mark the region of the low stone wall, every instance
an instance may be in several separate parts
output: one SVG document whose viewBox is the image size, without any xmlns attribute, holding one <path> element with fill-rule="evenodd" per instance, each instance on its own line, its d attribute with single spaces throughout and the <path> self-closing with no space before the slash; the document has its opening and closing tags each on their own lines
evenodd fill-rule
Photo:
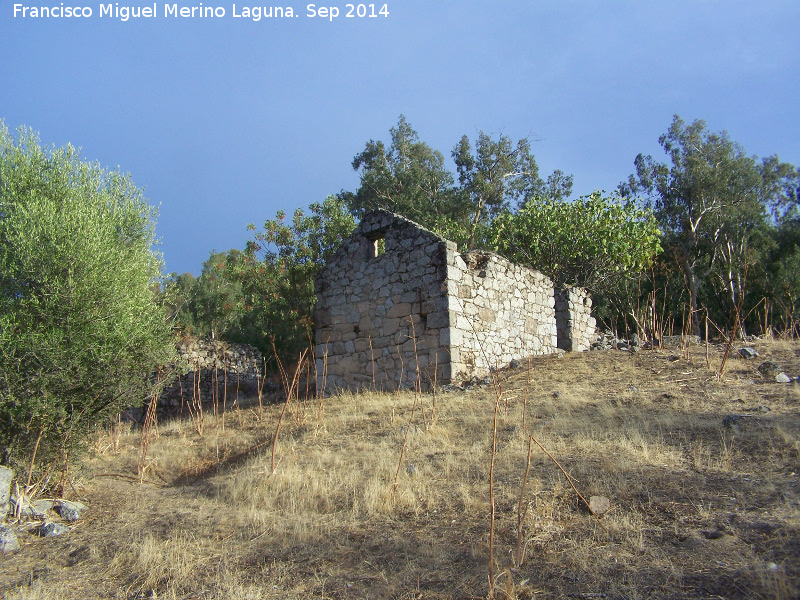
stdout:
<svg viewBox="0 0 800 600">
<path fill-rule="evenodd" d="M 188 337 L 182 338 L 176 345 L 180 359 L 179 370 L 183 373 L 171 383 L 161 394 L 159 401 L 165 408 L 180 406 L 182 395 L 184 401 L 191 401 L 199 386 L 200 400 L 206 402 L 213 400 L 215 389 L 219 393 L 218 400 L 222 400 L 227 385 L 229 400 L 237 391 L 245 395 L 257 392 L 258 381 L 261 376 L 262 356 L 258 349 L 250 345 L 229 343 L 218 340 Z"/>
<path fill-rule="evenodd" d="M 558 348 L 568 351 L 586 351 L 590 349 L 595 337 L 596 321 L 591 315 L 592 299 L 583 288 L 566 288 L 555 290 L 555 315 L 557 326 L 557 338 Z"/>
</svg>

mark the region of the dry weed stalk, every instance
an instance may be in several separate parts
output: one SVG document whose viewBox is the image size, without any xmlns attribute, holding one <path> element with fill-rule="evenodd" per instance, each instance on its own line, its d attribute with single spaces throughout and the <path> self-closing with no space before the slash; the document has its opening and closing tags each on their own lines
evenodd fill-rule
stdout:
<svg viewBox="0 0 800 600">
<path fill-rule="evenodd" d="M 116 455 L 119 451 L 120 446 L 121 428 L 121 419 L 122 413 L 118 413 L 114 419 L 114 424 L 111 435 L 112 439 L 112 452 Z"/>
<path fill-rule="evenodd" d="M 435 425 L 436 394 L 437 381 L 438 371 L 438 349 L 435 355 L 435 361 L 433 378 L 432 395 L 431 422 L 431 426 Z"/>
<path fill-rule="evenodd" d="M 183 430 L 182 425 L 184 418 L 184 413 L 185 403 L 183 391 L 182 379 L 182 375 L 179 371 L 177 377 L 179 387 L 180 407 L 177 423 L 177 428 L 179 435 L 183 435 Z"/>
<path fill-rule="evenodd" d="M 323 366 L 321 378 L 317 372 L 315 380 L 316 384 L 317 403 L 316 416 L 316 427 L 320 427 L 322 424 L 324 416 L 324 405 L 325 391 L 327 383 L 327 362 L 328 352 L 327 345 L 326 343 L 322 358 Z M 317 368 L 315 359 L 315 372 Z"/>
<path fill-rule="evenodd" d="M 419 399 L 422 419 L 424 428 L 427 428 L 427 423 L 425 414 L 424 403 L 421 394 L 421 380 L 419 362 L 417 351 L 417 344 L 413 314 L 408 317 L 411 324 L 412 332 L 413 349 L 414 353 L 416 375 L 414 388 L 415 394 Z"/>
<path fill-rule="evenodd" d="M 263 401 L 262 403 L 263 388 L 266 381 L 266 359 L 262 358 L 262 369 L 260 373 L 257 373 L 258 399 L 259 407 L 259 421 L 263 420 Z"/>
<path fill-rule="evenodd" d="M 395 475 L 392 492 L 392 502 L 394 502 L 399 478 L 399 474 L 407 444 L 408 437 L 412 427 L 414 414 L 417 402 L 417 395 L 415 394 L 408 423 L 406 429 Z"/>
<path fill-rule="evenodd" d="M 27 477 L 26 488 L 29 488 L 35 464 L 35 461 L 38 450 L 44 431 L 44 425 L 40 429 L 32 454 Z"/>
<path fill-rule="evenodd" d="M 494 491 L 494 476 L 495 462 L 497 450 L 497 427 L 498 415 L 500 406 L 501 394 L 496 394 L 493 419 L 492 446 L 489 475 L 490 522 L 489 553 L 489 571 L 488 575 L 489 583 L 489 597 L 494 598 L 494 542 L 495 532 L 496 510 Z"/>
<path fill-rule="evenodd" d="M 157 417 L 158 395 L 157 390 L 152 393 L 147 409 L 142 427 L 138 455 L 137 472 L 141 483 L 143 483 L 146 467 L 146 461 L 148 450 L 152 437 L 154 427 L 157 435 Z M 157 375 L 157 389 L 162 376 L 162 372 L 160 368 Z"/>
<path fill-rule="evenodd" d="M 392 488 L 392 502 L 394 502 L 399 479 L 399 475 L 404 455 L 407 445 L 408 437 L 412 427 L 414 414 L 419 397 L 419 364 L 417 361 L 417 380 L 415 384 L 415 389 L 414 398 L 409 419 L 404 436 L 400 454 Z M 399 394 L 404 370 L 401 350 L 398 344 L 397 349 L 401 362 L 401 368 L 400 381 L 397 392 Z M 416 346 L 416 341 L 414 329 L 413 316 L 409 316 L 412 328 L 412 334 L 414 342 L 414 347 L 415 361 L 417 357 Z M 424 421 L 424 411 L 423 413 L 423 423 Z"/>
<path fill-rule="evenodd" d="M 227 405 L 227 391 L 228 369 L 230 365 L 229 359 L 226 359 L 223 355 L 223 371 L 224 375 L 223 386 L 223 397 L 222 406 L 221 423 L 222 431 L 225 432 L 225 413 Z"/>
<path fill-rule="evenodd" d="M 201 370 L 199 361 L 198 359 L 196 369 L 193 373 L 192 403 L 189 407 L 190 417 L 194 427 L 198 434 L 202 439 L 204 432 L 204 419 L 202 403 L 200 380 Z"/>
<path fill-rule="evenodd" d="M 733 343 L 738 331 L 741 327 L 741 313 L 744 296 L 744 292 L 747 278 L 748 266 L 749 266 L 747 262 L 745 262 L 743 273 L 743 279 L 739 298 L 735 308 L 734 323 L 721 363 L 720 368 L 717 374 L 717 378 L 721 380 L 724 374 L 725 366 L 731 350 Z"/>
<path fill-rule="evenodd" d="M 494 570 L 494 546 L 496 511 L 494 491 L 494 473 L 497 448 L 497 426 L 499 410 L 503 392 L 497 367 L 493 370 L 482 343 L 478 342 L 479 348 L 489 371 L 495 394 L 492 434 L 492 447 L 490 460 L 489 479 L 490 521 L 488 571 L 489 598 L 494 598 L 495 583 Z M 478 337 L 474 322 L 469 320 L 476 342 Z M 459 300 L 463 312 L 464 307 Z"/>
<path fill-rule="evenodd" d="M 278 439 L 284 417 L 287 409 L 291 402 L 292 396 L 296 393 L 296 389 L 303 362 L 305 360 L 307 349 L 304 349 L 301 353 L 298 360 L 298 366 L 294 373 L 291 383 L 275 349 L 274 340 L 272 342 L 278 367 L 284 384 L 284 388 L 286 395 L 286 400 L 280 415 L 273 439 L 271 458 L 271 473 L 275 475 L 276 469 L 276 452 Z"/>
<path fill-rule="evenodd" d="M 531 360 L 530 356 L 528 356 L 527 361 L 526 380 L 526 384 L 524 394 L 523 404 L 522 427 L 523 431 L 527 430 L 526 429 L 526 422 L 527 404 L 530 386 Z"/>
<path fill-rule="evenodd" d="M 398 382 L 397 393 L 401 392 L 402 386 L 402 382 L 405 368 L 401 350 L 399 344 L 396 347 L 398 355 L 401 365 Z"/>
<path fill-rule="evenodd" d="M 218 403 L 219 399 L 218 382 L 217 359 L 215 349 L 214 364 L 214 368 L 212 378 L 212 405 L 213 407 L 214 423 L 216 427 L 219 423 L 219 408 Z"/>
<path fill-rule="evenodd" d="M 371 335 L 368 335 L 368 337 L 371 359 L 372 381 L 372 391 L 374 394 L 376 390 L 375 381 L 375 364 L 374 351 L 372 343 Z"/>
<path fill-rule="evenodd" d="M 537 444 L 542 451 L 548 456 L 559 469 L 565 477 L 567 481 L 575 492 L 578 497 L 585 505 L 589 511 L 595 518 L 600 525 L 607 531 L 605 525 L 600 521 L 599 517 L 591 508 L 590 504 L 578 490 L 572 478 L 568 473 L 552 455 L 532 434 L 529 438 Z"/>
<path fill-rule="evenodd" d="M 527 505 L 523 508 L 524 499 L 530 468 L 533 444 L 533 436 L 529 436 L 529 440 L 526 463 L 526 468 L 522 483 L 521 488 L 517 512 L 517 543 L 515 561 L 515 567 L 518 568 L 522 565 L 523 557 L 522 539 L 523 535 L 523 527 L 524 521 L 527 511 Z"/>
</svg>

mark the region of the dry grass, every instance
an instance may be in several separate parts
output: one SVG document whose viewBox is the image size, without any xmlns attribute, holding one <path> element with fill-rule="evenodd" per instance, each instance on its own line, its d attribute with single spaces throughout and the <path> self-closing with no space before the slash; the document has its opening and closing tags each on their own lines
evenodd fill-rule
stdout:
<svg viewBox="0 0 800 600">
<path fill-rule="evenodd" d="M 488 595 L 489 471 L 495 398 L 491 385 L 457 393 L 437 393 L 436 424 L 424 427 L 418 407 L 411 426 L 394 497 L 392 487 L 414 400 L 413 393 L 344 395 L 326 399 L 323 421 L 313 402 L 290 405 L 276 449 L 276 470 L 271 471 L 271 445 L 282 404 L 266 406 L 260 421 L 258 407 L 228 414 L 224 432 L 209 423 L 201 439 L 189 423 L 163 423 L 149 447 L 144 485 L 136 483 L 138 431 L 122 431 L 117 448 L 111 435 L 100 437 L 76 487 L 90 510 L 70 534 L 49 539 L 25 538 L 21 552 L 0 562 L 0 594 L 12 599 L 132 598 L 480 598 Z M 754 368 L 769 357 L 800 375 L 800 344 L 775 342 L 758 346 L 761 360 L 730 359 L 723 382 L 715 378 L 722 351 L 714 351 L 710 370 L 705 367 L 705 348 L 690 349 L 689 359 L 670 360 L 670 351 L 629 354 L 615 351 L 533 359 L 531 369 L 503 372 L 493 491 L 496 505 L 495 598 L 796 598 L 800 592 L 800 504 L 798 498 L 800 419 L 798 386 L 767 383 Z M 516 569 L 517 511 L 531 433 L 565 466 L 583 495 L 606 495 L 612 507 L 598 522 L 582 507 L 557 467 L 535 447 L 526 489 L 522 564 Z M 739 431 L 723 428 L 724 416 L 740 414 Z M 527 377 L 532 378 L 523 429 L 523 402 Z M 421 398 L 429 412 L 432 398 Z"/>
</svg>

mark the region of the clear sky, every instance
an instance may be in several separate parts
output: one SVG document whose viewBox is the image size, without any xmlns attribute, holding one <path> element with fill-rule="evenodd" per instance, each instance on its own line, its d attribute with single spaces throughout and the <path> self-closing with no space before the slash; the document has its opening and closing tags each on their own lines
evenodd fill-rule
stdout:
<svg viewBox="0 0 800 600">
<path fill-rule="evenodd" d="M 402 0 L 385 3 L 388 16 L 346 18 L 347 3 L 315 4 L 340 8 L 336 19 L 309 16 L 308 3 L 287 4 L 298 17 L 252 19 L 241 15 L 251 4 L 213 0 L 176 5 L 224 9 L 224 18 L 165 16 L 165 2 L 118 2 L 117 6 L 156 7 L 156 16 L 122 19 L 100 13 L 105 3 L 87 0 L 0 0 L 0 117 L 10 129 L 24 124 L 38 131 L 45 144 L 80 146 L 83 158 L 127 171 L 161 212 L 157 229 L 168 272 L 198 272 L 210 251 L 244 247 L 250 221 L 259 226 L 282 208 L 289 212 L 344 189 L 355 190 L 358 180 L 350 162 L 369 139 L 386 139 L 402 112 L 424 140 L 447 157 L 463 133 L 474 139 L 480 130 L 513 138 L 529 137 L 543 177 L 558 168 L 574 175 L 576 196 L 598 189 L 612 190 L 633 171 L 633 159 L 641 152 L 663 157 L 657 141 L 677 113 L 685 120 L 704 119 L 712 131 L 725 130 L 752 155 L 778 154 L 782 160 L 800 165 L 800 3 L 796 0 L 579 1 L 575 0 Z M 30 17 L 30 7 L 63 6 L 91 8 L 92 17 Z"/>
</svg>

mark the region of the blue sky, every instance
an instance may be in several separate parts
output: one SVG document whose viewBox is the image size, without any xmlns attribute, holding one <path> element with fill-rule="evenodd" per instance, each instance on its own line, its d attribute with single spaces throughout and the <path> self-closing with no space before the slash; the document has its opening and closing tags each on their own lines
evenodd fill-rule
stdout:
<svg viewBox="0 0 800 600">
<path fill-rule="evenodd" d="M 800 2 L 715 0 L 656 2 L 627 1 L 405 0 L 386 3 L 389 17 L 345 18 L 346 3 L 315 4 L 340 7 L 338 19 L 308 17 L 307 3 L 290 4 L 298 18 L 233 18 L 233 1 L 177 2 L 178 6 L 224 7 L 223 18 L 165 18 L 163 1 L 156 2 L 157 17 L 122 20 L 100 15 L 101 2 L 67 0 L 63 5 L 91 7 L 92 18 L 14 18 L 14 6 L 61 6 L 61 0 L 0 0 L 0 116 L 11 129 L 23 124 L 36 129 L 46 144 L 79 146 L 84 158 L 127 171 L 161 212 L 157 229 L 168 271 L 198 273 L 210 251 L 245 247 L 248 222 L 259 226 L 281 208 L 289 212 L 344 189 L 356 189 L 358 180 L 349 163 L 369 139 L 386 139 L 402 112 L 424 140 L 446 156 L 464 133 L 474 139 L 480 130 L 517 139 L 529 136 L 543 177 L 556 168 L 574 174 L 576 196 L 598 189 L 612 190 L 633 171 L 633 158 L 640 152 L 662 157 L 657 141 L 676 113 L 686 120 L 705 119 L 711 131 L 725 130 L 752 155 L 778 154 L 782 160 L 800 165 L 798 102 L 800 87 Z M 238 13 L 254 3 L 235 3 Z M 136 0 L 123 6 L 153 6 Z"/>
</svg>

